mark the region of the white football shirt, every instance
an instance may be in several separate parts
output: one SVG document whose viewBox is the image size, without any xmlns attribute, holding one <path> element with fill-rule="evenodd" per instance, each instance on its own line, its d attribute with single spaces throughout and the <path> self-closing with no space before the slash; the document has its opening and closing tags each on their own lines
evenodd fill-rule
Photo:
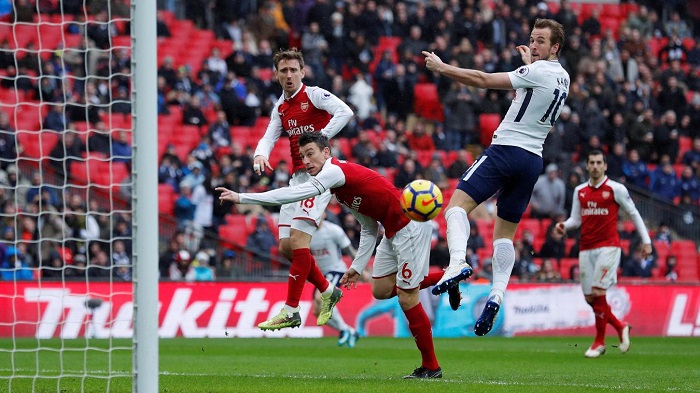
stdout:
<svg viewBox="0 0 700 393">
<path fill-rule="evenodd" d="M 559 116 L 569 91 L 570 79 L 568 74 L 558 61 L 551 61 L 539 60 L 529 65 L 525 65 L 507 74 L 516 90 L 516 95 L 512 102 L 506 115 L 495 132 L 491 144 L 500 145 L 518 146 L 540 156 L 542 155 L 543 144 L 550 130 Z"/>
<path fill-rule="evenodd" d="M 310 250 L 319 268 L 324 275 L 332 271 L 345 272 L 348 268 L 342 259 L 341 250 L 351 245 L 351 241 L 341 227 L 329 221 L 324 221 L 320 230 L 316 231 L 311 240 L 310 245 Z"/>
</svg>

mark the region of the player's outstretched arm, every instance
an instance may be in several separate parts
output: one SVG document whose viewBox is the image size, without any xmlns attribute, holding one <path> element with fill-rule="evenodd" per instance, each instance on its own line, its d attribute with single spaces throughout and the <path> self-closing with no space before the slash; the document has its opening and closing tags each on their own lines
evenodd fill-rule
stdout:
<svg viewBox="0 0 700 393">
<path fill-rule="evenodd" d="M 284 187 L 260 193 L 237 193 L 222 187 L 218 187 L 214 190 L 222 192 L 221 196 L 219 197 L 220 201 L 229 201 L 234 203 L 262 205 L 267 206 L 276 206 L 296 202 L 319 195 L 326 190 L 321 187 L 317 187 L 313 184 L 318 184 L 318 182 L 310 181 L 299 185 Z"/>
<path fill-rule="evenodd" d="M 425 56 L 426 68 L 429 70 L 450 78 L 466 85 L 481 88 L 502 89 L 509 90 L 514 88 L 507 73 L 486 73 L 481 71 L 469 69 L 465 69 L 446 64 L 436 55 L 432 52 L 424 51 L 421 53 Z"/>
</svg>

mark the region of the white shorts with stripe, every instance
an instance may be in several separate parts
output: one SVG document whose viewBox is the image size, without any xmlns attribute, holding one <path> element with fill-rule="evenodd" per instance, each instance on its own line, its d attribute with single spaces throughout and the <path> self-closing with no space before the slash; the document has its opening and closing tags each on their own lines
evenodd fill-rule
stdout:
<svg viewBox="0 0 700 393">
<path fill-rule="evenodd" d="M 430 248 L 433 228 L 432 223 L 411 221 L 408 225 L 400 230 L 390 239 L 383 237 L 377 248 L 373 268 L 373 278 L 380 278 L 396 274 L 396 286 L 402 289 L 412 289 L 417 288 L 428 273 L 429 267 Z"/>
<path fill-rule="evenodd" d="M 321 195 L 303 200 L 298 202 L 282 205 L 278 221 L 279 233 L 279 239 L 290 238 L 290 228 L 296 229 L 313 236 L 321 221 L 325 210 L 331 198 L 331 192 L 328 190 Z M 305 171 L 297 171 L 290 179 L 289 185 L 292 186 L 307 182 L 312 177 Z"/>
<path fill-rule="evenodd" d="M 604 289 L 608 289 L 617 282 L 617 272 L 620 264 L 621 250 L 619 247 L 602 247 L 579 252 L 579 267 L 582 290 L 585 295 L 591 295 L 593 287 Z"/>
</svg>

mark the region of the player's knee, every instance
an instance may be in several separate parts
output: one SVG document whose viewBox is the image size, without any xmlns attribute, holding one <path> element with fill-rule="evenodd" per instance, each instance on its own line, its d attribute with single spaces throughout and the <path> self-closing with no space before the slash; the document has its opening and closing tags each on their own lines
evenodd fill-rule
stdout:
<svg viewBox="0 0 700 393">
<path fill-rule="evenodd" d="M 416 306 L 419 302 L 418 290 L 414 290 L 410 291 L 398 290 L 398 296 L 399 304 L 402 310 L 408 310 Z"/>
</svg>

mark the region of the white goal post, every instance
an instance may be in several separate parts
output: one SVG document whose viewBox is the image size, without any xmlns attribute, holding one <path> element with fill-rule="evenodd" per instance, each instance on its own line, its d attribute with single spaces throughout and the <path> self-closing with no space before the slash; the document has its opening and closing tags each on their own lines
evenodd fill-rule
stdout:
<svg viewBox="0 0 700 393">
<path fill-rule="evenodd" d="M 0 391 L 116 391 L 159 392 L 158 271 L 158 158 L 156 2 L 136 0 L 104 1 L 10 1 L 11 10 L 0 9 L 0 231 Z M 131 351 L 131 362 L 114 354 Z"/>
</svg>

